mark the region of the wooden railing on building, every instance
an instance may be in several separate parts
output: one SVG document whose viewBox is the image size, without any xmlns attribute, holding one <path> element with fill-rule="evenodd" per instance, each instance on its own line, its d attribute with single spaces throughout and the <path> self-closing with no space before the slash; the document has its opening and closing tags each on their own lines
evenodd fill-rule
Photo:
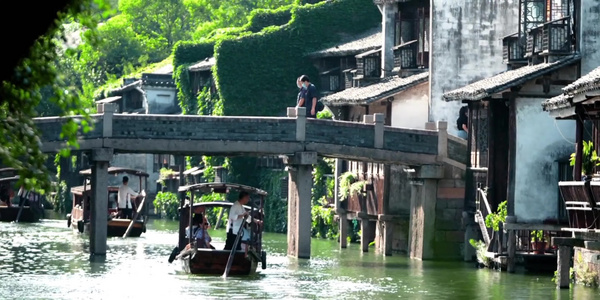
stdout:
<svg viewBox="0 0 600 300">
<path fill-rule="evenodd" d="M 419 67 L 417 59 L 418 43 L 417 39 L 409 42 L 393 47 L 394 57 L 394 66 L 403 69 L 414 69 Z"/>
<path fill-rule="evenodd" d="M 528 32 L 527 39 L 526 57 L 530 57 L 536 55 L 563 55 L 572 53 L 574 44 L 572 40 L 572 36 L 570 31 L 571 25 L 569 16 L 563 18 L 548 22 L 532 29 Z"/>
<path fill-rule="evenodd" d="M 544 53 L 553 54 L 568 54 L 572 52 L 572 47 L 570 29 L 570 17 L 563 18 L 546 23 L 543 25 L 542 42 L 542 49 Z"/>
<path fill-rule="evenodd" d="M 502 39 L 503 45 L 503 58 L 504 62 L 508 64 L 521 63 L 526 63 L 527 61 L 525 54 L 525 48 L 521 42 L 520 38 L 518 33 L 516 33 L 511 35 L 507 36 Z"/>
</svg>

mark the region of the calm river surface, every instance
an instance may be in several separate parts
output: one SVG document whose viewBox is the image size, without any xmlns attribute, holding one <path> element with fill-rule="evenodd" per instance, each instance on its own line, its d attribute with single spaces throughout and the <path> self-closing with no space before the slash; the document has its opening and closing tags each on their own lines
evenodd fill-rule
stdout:
<svg viewBox="0 0 600 300">
<path fill-rule="evenodd" d="M 400 256 L 384 257 L 372 252 L 361 254 L 356 244 L 340 252 L 335 242 L 313 239 L 312 244 L 312 258 L 308 260 L 297 260 L 286 257 L 286 236 L 281 234 L 265 234 L 265 247 L 268 254 L 268 268 L 253 277 L 223 279 L 219 277 L 196 276 L 183 274 L 178 263 L 168 264 L 167 259 L 176 241 L 177 222 L 154 220 L 149 224 L 148 231 L 139 238 L 108 238 L 109 251 L 104 262 L 90 262 L 88 251 L 89 243 L 86 237 L 74 233 L 67 228 L 65 220 L 44 220 L 37 224 L 22 224 L 0 223 L 0 299 L 224 299 L 482 299 L 600 299 L 598 290 L 579 287 L 569 290 L 557 291 L 549 275 L 509 274 L 484 269 L 476 270 L 472 264 L 416 261 Z M 223 247 L 224 231 L 212 231 L 215 245 Z"/>
</svg>

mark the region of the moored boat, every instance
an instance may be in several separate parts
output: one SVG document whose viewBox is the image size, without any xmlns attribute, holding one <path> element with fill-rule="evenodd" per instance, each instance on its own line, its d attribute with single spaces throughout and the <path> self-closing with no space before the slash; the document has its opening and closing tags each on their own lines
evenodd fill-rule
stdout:
<svg viewBox="0 0 600 300">
<path fill-rule="evenodd" d="M 128 218 L 123 218 L 119 216 L 117 206 L 118 194 L 119 186 L 108 186 L 108 205 L 107 209 L 109 218 L 107 226 L 107 236 L 111 237 L 118 236 L 123 236 L 138 237 L 146 231 L 146 225 L 148 217 L 147 208 L 145 195 L 140 195 L 132 201 L 134 207 L 133 220 Z M 91 175 L 91 169 L 79 171 L 84 177 L 84 185 L 71 188 L 71 193 L 73 196 L 73 206 L 71 214 L 67 215 L 68 222 L 68 226 L 81 233 L 88 232 L 89 228 L 91 211 L 90 200 L 91 202 L 91 188 L 88 182 Z M 140 191 L 143 191 L 146 185 L 146 181 L 149 175 L 145 172 L 133 169 L 114 167 L 108 167 L 108 174 L 113 176 L 124 175 L 134 176 L 138 178 Z"/>
<path fill-rule="evenodd" d="M 264 220 L 263 207 L 264 197 L 268 194 L 264 191 L 256 188 L 237 184 L 223 183 L 202 183 L 180 187 L 178 192 L 185 193 L 190 192 L 190 198 L 189 203 L 182 203 L 180 211 L 179 245 L 177 249 L 185 249 L 176 256 L 182 262 L 184 271 L 191 274 L 228 275 L 249 275 L 255 273 L 259 262 L 264 270 L 266 267 L 266 252 L 262 250 L 262 240 L 263 226 L 254 220 Z M 232 249 L 236 249 L 236 243 L 241 243 L 241 250 L 235 251 L 206 248 L 200 248 L 191 235 L 186 237 L 186 228 L 191 226 L 194 212 L 204 211 L 208 208 L 218 207 L 229 210 L 234 203 L 226 201 L 218 201 L 194 203 L 195 194 L 199 192 L 198 199 L 202 194 L 211 193 L 229 193 L 230 191 L 245 192 L 260 198 L 258 202 L 243 206 L 248 213 L 249 223 L 241 227 L 238 233 L 238 238 Z"/>
<path fill-rule="evenodd" d="M 30 191 L 18 186 L 19 177 L 16 170 L 12 168 L 5 168 L 0 170 L 0 221 L 5 222 L 38 222 L 43 214 L 43 195 L 34 191 Z"/>
</svg>

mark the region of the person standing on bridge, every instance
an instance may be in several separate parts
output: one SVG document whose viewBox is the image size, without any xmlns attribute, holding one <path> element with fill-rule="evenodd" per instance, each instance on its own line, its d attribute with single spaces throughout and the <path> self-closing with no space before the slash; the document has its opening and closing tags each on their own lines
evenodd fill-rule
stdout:
<svg viewBox="0 0 600 300">
<path fill-rule="evenodd" d="M 298 103 L 298 107 L 306 107 L 306 118 L 316 118 L 317 109 L 318 93 L 316 87 L 310 81 L 309 77 L 305 75 L 300 76 L 300 81 L 302 86 L 300 93 L 304 97 L 300 99 Z M 304 93 L 302 90 L 304 88 Z"/>
<path fill-rule="evenodd" d="M 118 193 L 118 210 L 121 218 L 128 219 L 133 219 L 132 204 L 131 199 L 134 199 L 139 195 L 128 186 L 128 177 L 124 176 L 122 180 L 122 184 L 119 188 Z"/>
</svg>

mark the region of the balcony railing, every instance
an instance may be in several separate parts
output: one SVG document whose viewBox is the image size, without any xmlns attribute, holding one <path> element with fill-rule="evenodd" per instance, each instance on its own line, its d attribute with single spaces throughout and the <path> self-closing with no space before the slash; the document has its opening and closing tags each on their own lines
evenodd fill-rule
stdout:
<svg viewBox="0 0 600 300">
<path fill-rule="evenodd" d="M 572 46 L 570 30 L 570 17 L 567 17 L 544 24 L 544 27 L 542 39 L 542 45 L 544 53 L 553 54 L 567 54 L 572 52 Z"/>
<path fill-rule="evenodd" d="M 508 64 L 517 63 L 525 63 L 528 61 L 525 57 L 525 48 L 520 41 L 518 33 L 513 34 L 503 38 L 503 56 L 504 62 Z"/>
<path fill-rule="evenodd" d="M 544 24 L 530 30 L 527 37 L 527 50 L 526 57 L 537 55 L 570 54 L 573 50 L 573 43 L 571 39 L 570 26 L 570 17 L 567 17 L 559 19 Z"/>
<path fill-rule="evenodd" d="M 583 229 L 600 229 L 600 221 L 598 220 L 600 215 L 600 182 L 596 181 L 591 182 L 577 181 L 568 181 L 566 182 L 559 182 L 559 188 L 563 198 L 568 215 L 570 228 Z"/>
<path fill-rule="evenodd" d="M 526 57 L 535 55 L 539 54 L 542 50 L 542 40 L 543 26 L 539 26 L 530 30 L 527 37 L 527 50 Z"/>
<path fill-rule="evenodd" d="M 415 69 L 421 66 L 417 62 L 418 48 L 418 40 L 415 40 L 393 47 L 394 55 L 394 67 L 402 69 Z"/>
</svg>

